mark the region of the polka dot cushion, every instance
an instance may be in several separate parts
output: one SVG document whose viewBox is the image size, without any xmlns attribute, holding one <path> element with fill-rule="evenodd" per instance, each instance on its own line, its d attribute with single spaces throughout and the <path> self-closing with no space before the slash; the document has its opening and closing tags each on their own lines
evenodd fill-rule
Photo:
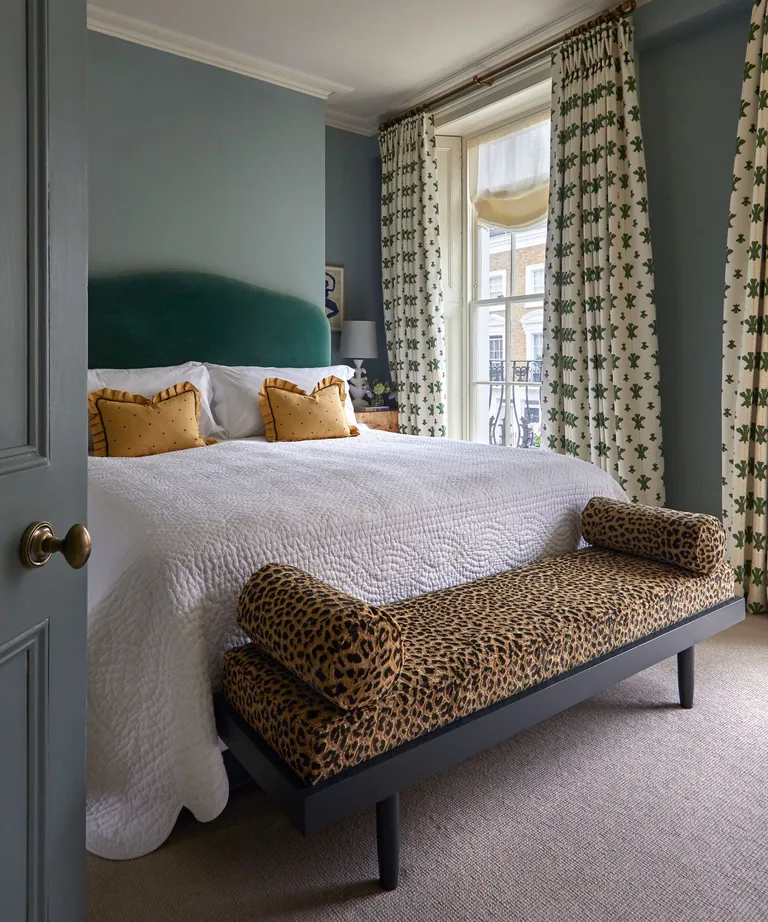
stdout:
<svg viewBox="0 0 768 922">
<path fill-rule="evenodd" d="M 292 441 L 316 439 L 341 438 L 360 435 L 357 427 L 348 423 L 345 411 L 346 389 L 344 381 L 333 375 L 319 381 L 310 394 L 291 382 L 277 378 L 266 378 L 259 393 L 259 403 L 264 422 L 267 441 Z"/>
<path fill-rule="evenodd" d="M 200 394 L 195 386 L 185 381 L 150 398 L 107 388 L 90 393 L 88 399 L 89 425 L 93 440 L 93 455 L 103 457 L 139 457 L 198 447 L 203 447 L 216 441 L 203 439 L 199 434 Z"/>
</svg>

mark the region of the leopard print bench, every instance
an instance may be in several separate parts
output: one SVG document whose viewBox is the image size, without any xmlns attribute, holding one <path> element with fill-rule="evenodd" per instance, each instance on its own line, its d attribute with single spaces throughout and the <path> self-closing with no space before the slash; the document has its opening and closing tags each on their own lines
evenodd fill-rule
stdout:
<svg viewBox="0 0 768 922">
<path fill-rule="evenodd" d="M 224 664 L 224 687 L 229 702 L 307 784 L 313 784 L 629 644 L 733 596 L 733 574 L 724 563 L 711 576 L 701 576 L 670 565 L 600 549 L 586 549 L 384 607 L 383 611 L 400 626 L 404 656 L 402 668 L 390 691 L 374 702 L 344 710 L 254 643 L 226 652 Z M 301 579 L 316 587 L 319 612 L 328 588 L 313 578 L 281 566 L 286 592 Z"/>
<path fill-rule="evenodd" d="M 224 695 L 216 702 L 226 728 L 233 723 L 266 753 L 278 757 L 297 791 L 320 791 L 368 767 L 372 773 L 389 758 L 396 761 L 413 743 L 426 745 L 481 715 L 492 716 L 501 703 L 510 708 L 549 689 L 555 712 L 574 703 L 564 692 L 559 701 L 551 694 L 555 682 L 601 669 L 713 612 L 728 611 L 727 625 L 743 617 L 743 603 L 734 602 L 732 570 L 723 561 L 723 543 L 718 520 L 594 499 L 584 511 L 583 530 L 595 542 L 611 547 L 592 547 L 376 609 L 343 594 L 295 568 L 271 564 L 254 575 L 242 592 L 237 620 L 255 641 L 227 652 L 224 663 Z M 693 692 L 692 644 L 671 651 L 679 654 L 682 705 L 691 706 Z M 391 840 L 395 817 L 391 798 L 376 801 L 381 811 L 379 842 Z M 383 883 L 396 883 L 391 850 L 385 849 Z"/>
</svg>

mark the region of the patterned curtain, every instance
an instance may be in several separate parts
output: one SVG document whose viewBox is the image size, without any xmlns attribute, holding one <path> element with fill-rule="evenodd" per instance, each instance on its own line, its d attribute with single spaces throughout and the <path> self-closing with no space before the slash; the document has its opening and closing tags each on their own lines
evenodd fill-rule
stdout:
<svg viewBox="0 0 768 922">
<path fill-rule="evenodd" d="M 766 296 L 766 272 L 768 265 L 766 246 L 768 193 L 765 180 L 768 173 L 768 39 L 767 28 L 768 0 L 759 0 L 754 4 L 747 47 L 728 230 L 724 314 L 723 394 L 723 517 L 728 537 L 728 552 L 737 585 L 742 587 L 751 613 L 768 612 L 767 591 L 768 569 L 768 348 L 764 349 L 763 337 L 768 330 Z"/>
<path fill-rule="evenodd" d="M 663 470 L 653 266 L 649 232 L 646 176 L 633 51 L 633 26 L 628 19 L 602 24 L 565 42 L 553 57 L 551 160 L 544 319 L 545 348 L 542 392 L 544 445 L 591 462 L 610 472 L 635 502 L 661 506 L 664 501 Z"/>
<path fill-rule="evenodd" d="M 384 309 L 390 372 L 397 395 L 399 430 L 406 435 L 446 436 L 445 399 L 445 361 L 437 181 L 437 160 L 433 117 L 422 114 L 409 118 L 382 132 L 380 138 L 382 161 L 382 256 Z"/>
</svg>

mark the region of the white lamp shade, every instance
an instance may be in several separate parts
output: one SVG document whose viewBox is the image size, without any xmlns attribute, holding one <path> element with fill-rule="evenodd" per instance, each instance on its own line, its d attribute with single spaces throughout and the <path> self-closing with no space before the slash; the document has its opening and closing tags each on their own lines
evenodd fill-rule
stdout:
<svg viewBox="0 0 768 922">
<path fill-rule="evenodd" d="M 340 352 L 344 357 L 361 359 L 378 358 L 377 348 L 376 327 L 375 321 L 343 321 L 340 345 Z"/>
</svg>

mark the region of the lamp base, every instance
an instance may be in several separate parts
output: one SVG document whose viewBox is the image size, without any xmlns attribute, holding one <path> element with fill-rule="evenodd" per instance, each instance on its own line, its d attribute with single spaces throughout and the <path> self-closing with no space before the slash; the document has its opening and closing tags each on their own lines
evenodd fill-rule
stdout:
<svg viewBox="0 0 768 922">
<path fill-rule="evenodd" d="M 364 398 L 366 369 L 362 367 L 363 359 L 353 359 L 356 370 L 355 375 L 347 382 L 354 409 L 359 410 L 366 409 L 368 405 Z"/>
</svg>

